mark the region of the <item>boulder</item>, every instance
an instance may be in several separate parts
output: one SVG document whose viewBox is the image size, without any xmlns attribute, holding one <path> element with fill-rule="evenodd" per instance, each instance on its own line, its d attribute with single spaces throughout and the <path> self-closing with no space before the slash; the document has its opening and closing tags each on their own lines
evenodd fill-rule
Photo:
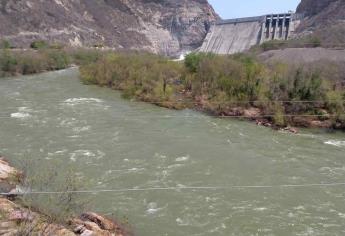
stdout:
<svg viewBox="0 0 345 236">
<path fill-rule="evenodd" d="M 253 119 L 257 118 L 261 116 L 261 110 L 257 108 L 251 107 L 252 108 L 245 109 L 243 114 L 246 118 L 250 118 Z"/>
<path fill-rule="evenodd" d="M 114 230 L 116 229 L 116 225 L 110 220 L 104 217 L 92 212 L 89 212 L 82 214 L 80 218 L 83 220 L 87 220 L 96 223 L 101 229 L 106 230 Z"/>
<path fill-rule="evenodd" d="M 18 181 L 21 174 L 18 170 L 10 166 L 8 162 L 3 159 L 3 157 L 0 157 L 0 181 L 5 181 L 9 182 Z"/>
</svg>

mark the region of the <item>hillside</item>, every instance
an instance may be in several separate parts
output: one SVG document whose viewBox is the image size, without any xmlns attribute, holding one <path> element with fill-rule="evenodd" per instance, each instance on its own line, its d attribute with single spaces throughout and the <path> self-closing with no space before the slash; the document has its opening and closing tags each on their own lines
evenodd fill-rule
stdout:
<svg viewBox="0 0 345 236">
<path fill-rule="evenodd" d="M 9 40 L 14 45 L 18 47 L 28 47 L 33 40 L 45 40 L 56 43 L 65 43 L 75 46 L 87 46 L 102 45 L 117 49 L 129 49 L 148 50 L 152 52 L 170 55 L 176 55 L 180 53 L 200 46 L 206 34 L 211 22 L 219 18 L 206 0 L 106 0 L 102 1 L 92 0 L 81 1 L 67 0 L 55 0 L 45 1 L 27 0 L 23 1 L 9 0 L 0 1 L 0 38 Z"/>
<path fill-rule="evenodd" d="M 300 26 L 298 30 L 299 34 L 313 33 L 319 38 L 324 45 L 339 46 L 344 46 L 345 42 L 345 0 L 302 0 L 300 4 L 297 9 L 297 13 L 305 14 L 303 15 L 307 16 Z"/>
</svg>

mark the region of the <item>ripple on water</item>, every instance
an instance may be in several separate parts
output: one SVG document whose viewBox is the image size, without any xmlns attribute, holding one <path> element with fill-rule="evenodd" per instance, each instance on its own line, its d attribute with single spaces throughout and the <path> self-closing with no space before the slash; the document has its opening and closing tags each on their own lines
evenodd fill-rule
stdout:
<svg viewBox="0 0 345 236">
<path fill-rule="evenodd" d="M 95 152 L 93 152 L 89 150 L 76 150 L 70 154 L 70 160 L 74 162 L 81 158 L 88 158 L 97 160 L 102 159 L 105 155 L 106 154 L 99 150 L 98 150 Z"/>
</svg>

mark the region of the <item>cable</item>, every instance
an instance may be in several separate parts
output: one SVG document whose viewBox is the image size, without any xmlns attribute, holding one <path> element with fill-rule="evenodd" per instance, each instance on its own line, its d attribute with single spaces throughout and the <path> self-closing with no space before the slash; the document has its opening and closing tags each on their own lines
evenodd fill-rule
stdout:
<svg viewBox="0 0 345 236">
<path fill-rule="evenodd" d="M 111 118 L 126 119 L 130 117 L 137 118 L 167 118 L 165 119 L 172 118 L 203 118 L 207 117 L 214 118 L 247 118 L 251 119 L 264 118 L 269 118 L 276 117 L 276 115 L 275 114 L 261 115 L 256 116 L 244 115 L 233 115 L 235 116 L 229 115 L 212 115 L 208 116 L 184 116 L 172 115 L 174 116 L 166 115 L 162 115 L 152 116 L 154 115 L 143 116 L 139 115 L 139 116 L 135 115 L 127 116 L 111 116 Z M 314 117 L 319 118 L 326 117 L 324 118 L 332 117 L 345 116 L 345 112 L 340 114 L 336 114 L 332 115 L 328 114 L 324 115 L 302 115 L 296 114 L 286 115 L 288 114 L 282 115 L 278 115 L 281 117 L 292 117 L 290 118 L 299 117 Z M 11 118 L 13 119 L 17 117 L 5 116 L 1 117 L 0 115 L 0 119 L 6 119 Z M 16 118 L 19 119 L 28 119 L 31 117 L 24 117 L 22 118 Z"/>
<path fill-rule="evenodd" d="M 209 104 L 218 104 L 247 103 L 251 103 L 260 102 L 264 103 L 273 102 L 296 103 L 324 103 L 328 102 L 333 101 L 345 102 L 345 99 L 328 99 L 326 100 L 242 100 L 236 101 L 234 100 L 222 102 L 208 101 Z M 83 100 L 76 100 L 74 104 L 65 100 L 63 101 L 55 99 L 46 99 L 43 101 L 56 101 L 60 103 L 58 104 L 62 104 L 79 105 L 85 105 L 94 102 L 92 99 L 96 99 L 101 101 L 100 102 L 96 102 L 93 104 L 101 104 L 108 101 L 103 101 L 102 98 L 69 98 L 71 99 L 91 99 L 89 100 L 85 100 L 83 104 Z M 151 101 L 137 100 L 133 100 L 121 99 L 122 101 L 127 102 L 147 103 L 151 104 L 152 103 L 156 104 L 157 103 L 167 103 L 165 102 L 174 103 L 201 103 L 197 101 L 161 101 L 153 102 L 155 101 L 149 102 Z M 11 108 L 18 108 L 20 107 L 14 106 Z M 31 101 L 27 101 L 25 102 L 29 102 Z M 25 106 L 24 104 L 23 107 Z"/>
<path fill-rule="evenodd" d="M 246 185 L 224 186 L 192 186 L 170 187 L 162 187 L 140 188 L 133 188 L 113 189 L 91 190 L 84 190 L 62 191 L 30 191 L 24 192 L 26 191 L 20 192 L 21 191 L 10 193 L 0 193 L 0 195 L 4 196 L 17 195 L 35 195 L 62 194 L 71 193 L 80 194 L 84 194 L 107 193 L 115 193 L 136 192 L 159 191 L 174 191 L 193 190 L 197 191 L 210 190 L 220 190 L 243 189 L 260 189 L 283 188 L 296 188 L 319 187 L 332 187 L 345 186 L 345 182 L 341 183 L 329 183 L 307 184 L 296 184 L 274 185 Z"/>
</svg>

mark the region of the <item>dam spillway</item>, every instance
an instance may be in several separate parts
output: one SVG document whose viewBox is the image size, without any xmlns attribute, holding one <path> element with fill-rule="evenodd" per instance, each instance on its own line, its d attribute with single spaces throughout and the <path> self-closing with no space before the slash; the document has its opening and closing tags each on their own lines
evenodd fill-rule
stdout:
<svg viewBox="0 0 345 236">
<path fill-rule="evenodd" d="M 225 20 L 219 21 L 212 25 L 199 51 L 202 52 L 221 54 L 232 54 L 244 51 L 255 45 L 257 45 L 270 40 L 288 40 L 294 33 L 300 21 L 301 15 L 289 13 L 285 14 L 273 14 L 261 16 Z"/>
</svg>

